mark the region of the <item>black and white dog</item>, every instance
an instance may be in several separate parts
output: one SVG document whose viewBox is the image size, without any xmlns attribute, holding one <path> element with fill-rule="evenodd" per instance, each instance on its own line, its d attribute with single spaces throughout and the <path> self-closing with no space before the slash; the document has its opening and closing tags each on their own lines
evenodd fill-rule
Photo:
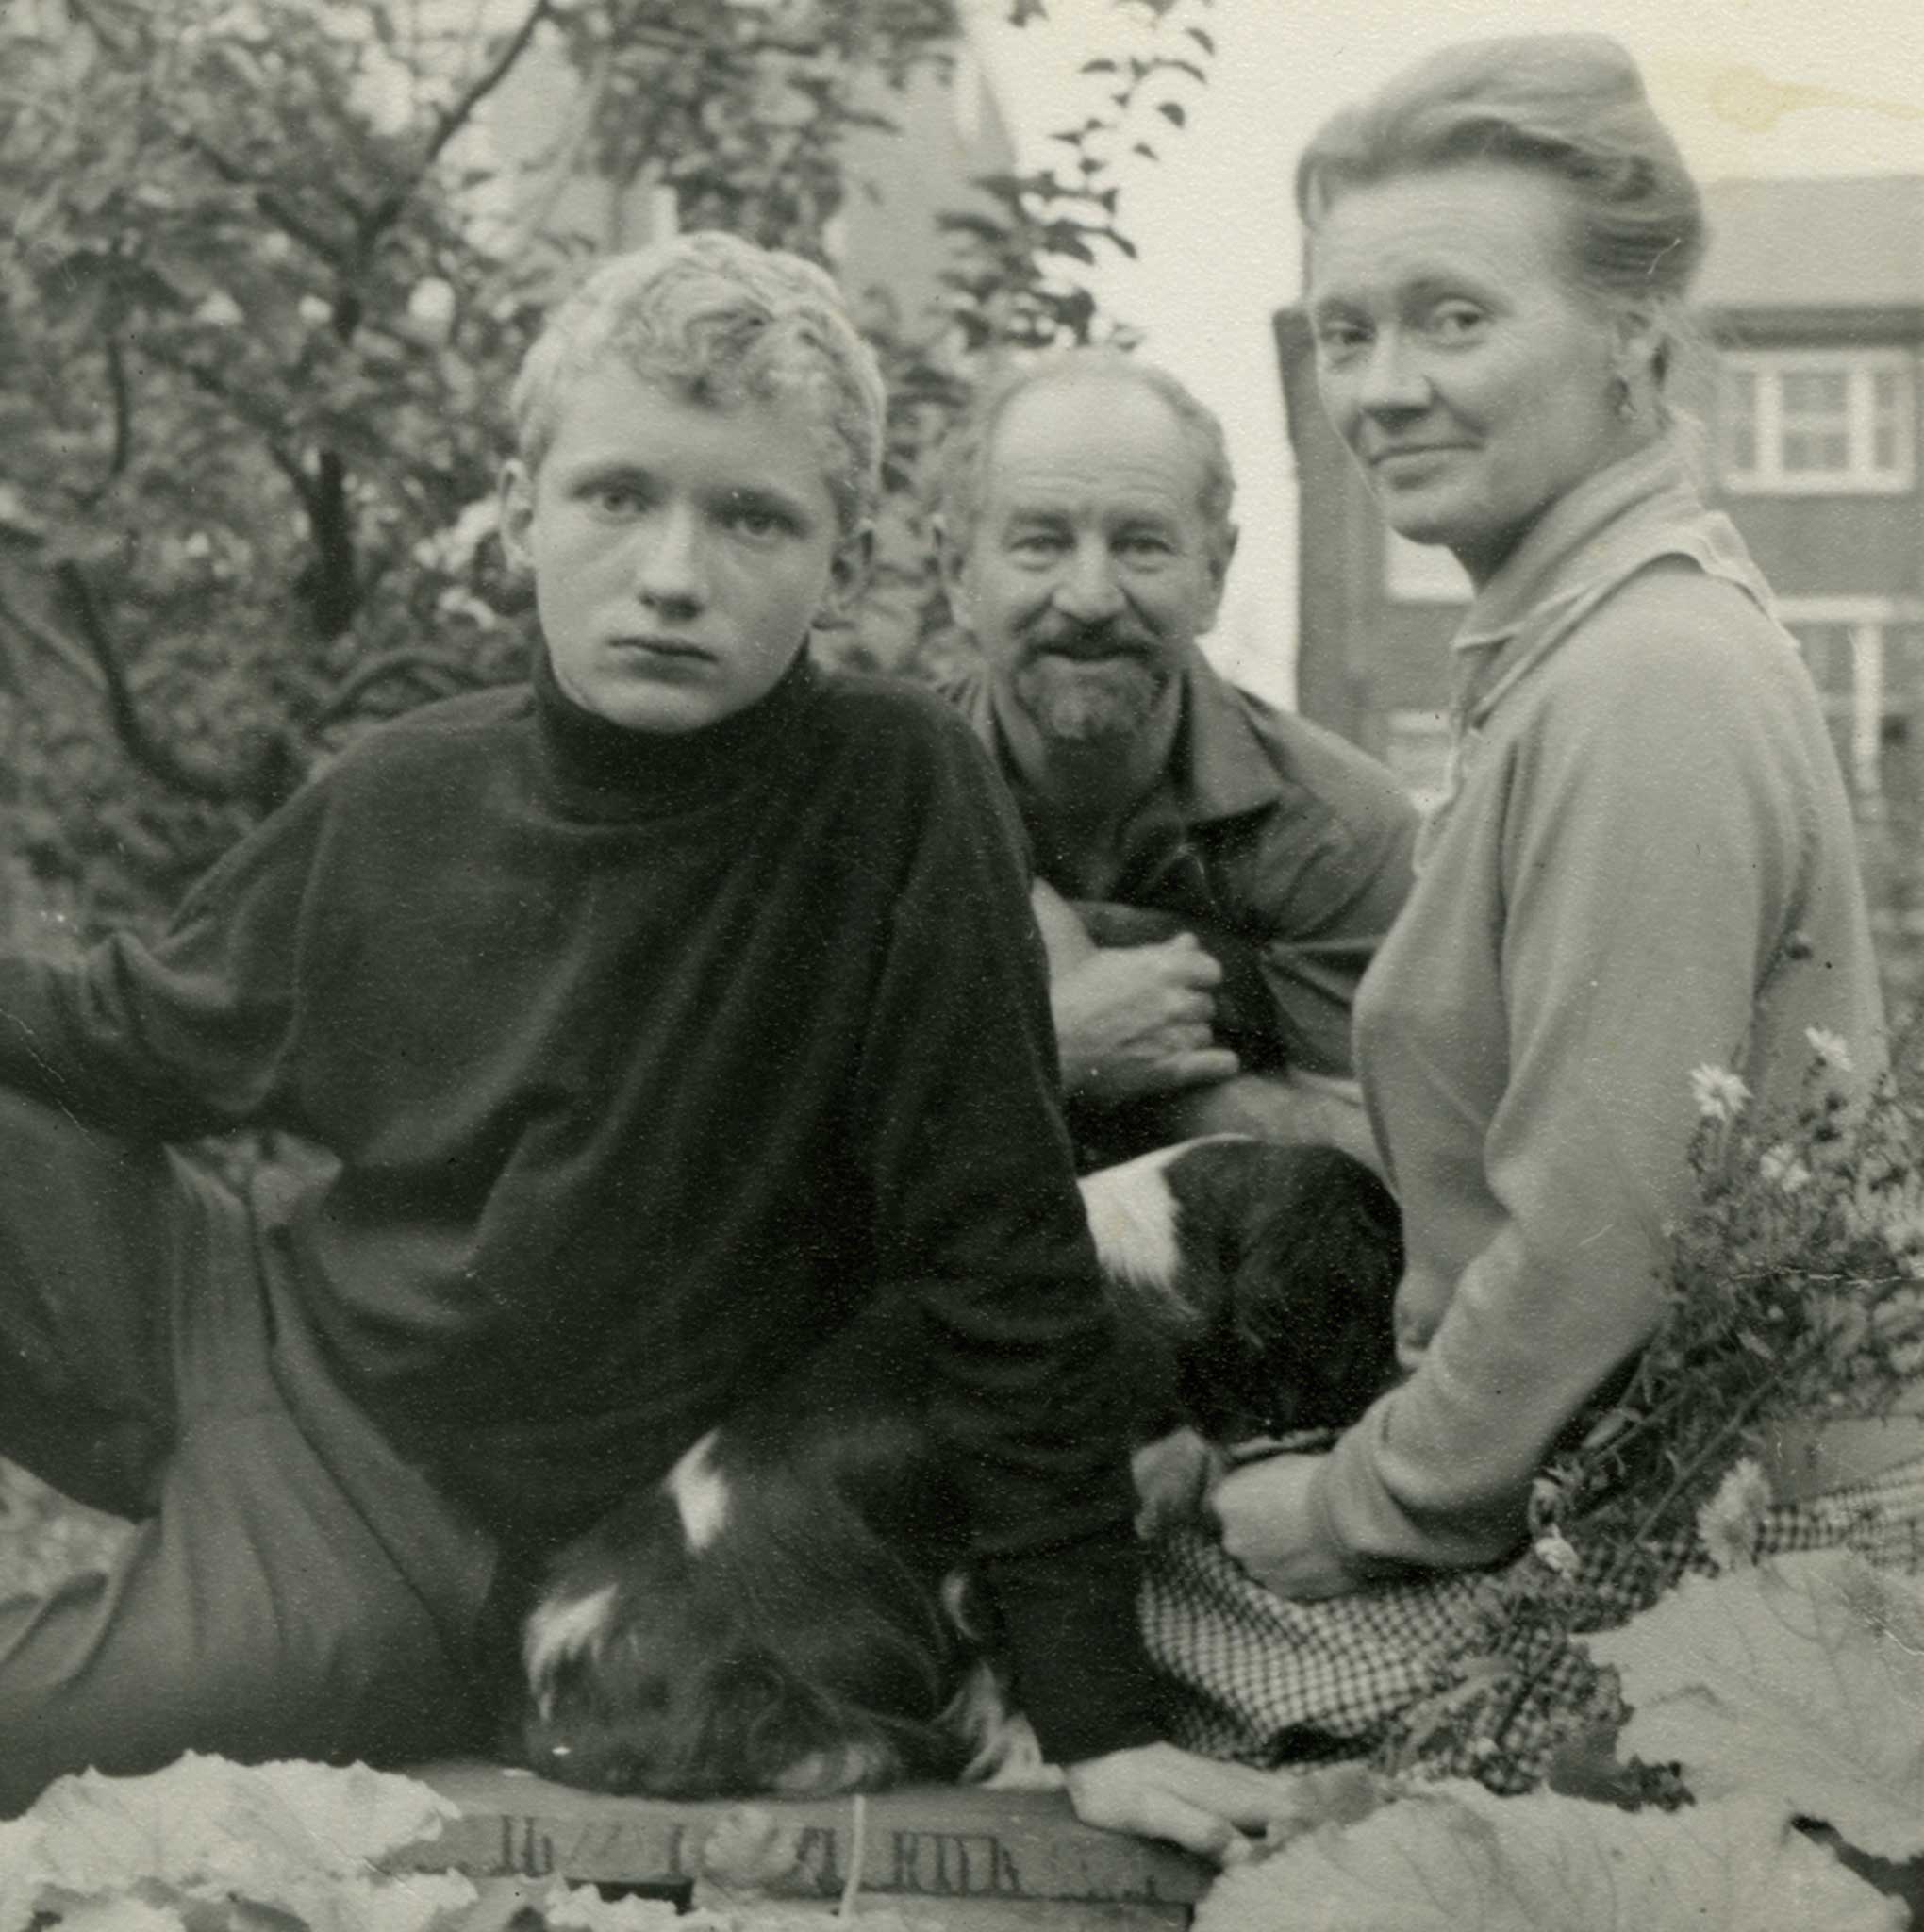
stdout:
<svg viewBox="0 0 1924 1932">
<path fill-rule="evenodd" d="M 970 1616 L 966 1510 L 924 1419 L 927 1379 L 918 1308 L 876 1305 L 838 1333 L 779 1387 L 697 1441 L 660 1483 L 637 1494 L 559 1557 L 523 1634 L 528 1696 L 518 1755 L 542 1774 L 597 1790 L 690 1798 L 763 1793 L 823 1795 L 910 1779 L 990 1776 L 1022 1745 L 1026 1725 L 1008 1723 L 992 1661 Z M 1150 1154 L 1083 1180 L 1086 1208 L 1114 1301 L 1142 1445 L 1186 1427 L 1216 1445 L 1343 1426 L 1395 1377 L 1390 1303 L 1402 1258 L 1396 1205 L 1368 1168 L 1334 1149 L 1219 1137 Z"/>
</svg>

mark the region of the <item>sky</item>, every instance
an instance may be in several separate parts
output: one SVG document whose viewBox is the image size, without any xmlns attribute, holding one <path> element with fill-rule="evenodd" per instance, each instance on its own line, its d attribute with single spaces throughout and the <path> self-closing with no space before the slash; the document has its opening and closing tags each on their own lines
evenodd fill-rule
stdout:
<svg viewBox="0 0 1924 1932">
<path fill-rule="evenodd" d="M 1096 282 L 1110 310 L 1145 330 L 1144 353 L 1174 369 L 1225 421 L 1238 482 L 1239 557 L 1211 654 L 1233 677 L 1286 704 L 1292 699 L 1295 612 L 1294 491 L 1269 325 L 1271 310 L 1300 294 L 1300 247 L 1289 194 L 1294 158 L 1325 116 L 1427 51 L 1455 40 L 1494 33 L 1584 28 L 1615 34 L 1639 61 L 1654 103 L 1700 179 L 1924 173 L 1924 7 L 1916 0 L 1182 0 L 1158 37 L 1130 26 L 1138 10 L 1105 0 L 1051 0 L 1049 20 L 1008 29 L 1005 0 L 965 0 L 987 69 L 1026 160 L 1047 153 L 1046 135 L 1100 100 L 1099 81 L 1077 75 L 1082 59 L 1137 44 L 1177 51 L 1181 25 L 1201 25 L 1218 45 L 1208 84 L 1173 83 L 1189 119 L 1180 133 L 1156 121 L 1159 163 L 1132 163 L 1123 175 L 1123 227 L 1140 248 L 1139 263 L 1104 270 Z"/>
</svg>

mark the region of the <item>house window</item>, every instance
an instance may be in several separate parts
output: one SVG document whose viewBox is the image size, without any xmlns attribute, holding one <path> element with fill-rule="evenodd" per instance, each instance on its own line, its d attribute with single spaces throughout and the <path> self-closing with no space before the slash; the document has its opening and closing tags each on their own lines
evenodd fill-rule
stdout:
<svg viewBox="0 0 1924 1932">
<path fill-rule="evenodd" d="M 1849 598 L 1842 599 L 1784 599 L 1780 608 L 1816 685 L 1839 762 L 1859 815 L 1869 819 L 1898 815 L 1914 826 L 1924 810 L 1924 615 L 1910 599 Z"/>
<path fill-rule="evenodd" d="M 1778 494 L 1889 492 L 1908 490 L 1913 484 L 1915 394 L 1912 361 L 1902 350 L 1733 352 L 1724 358 L 1720 414 L 1720 466 L 1724 484 L 1735 492 Z"/>
</svg>

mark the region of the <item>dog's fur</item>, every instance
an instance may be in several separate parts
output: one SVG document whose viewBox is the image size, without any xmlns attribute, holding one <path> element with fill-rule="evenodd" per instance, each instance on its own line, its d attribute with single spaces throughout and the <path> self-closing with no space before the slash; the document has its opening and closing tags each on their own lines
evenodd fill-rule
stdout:
<svg viewBox="0 0 1924 1932">
<path fill-rule="evenodd" d="M 924 1420 L 928 1376 L 919 1308 L 882 1300 L 853 1320 L 776 1388 L 701 1440 L 661 1482 L 639 1492 L 560 1556 L 524 1633 L 529 1696 L 519 1755 L 541 1774 L 593 1789 L 681 1797 L 827 1794 L 915 1777 L 989 1776 L 1009 1757 L 1037 1757 L 1019 1720 L 1011 1722 L 970 1608 L 966 1509 Z M 1218 1442 L 1342 1426 L 1395 1376 L 1389 1307 L 1402 1258 L 1396 1207 L 1369 1170 L 1335 1150 L 1221 1138 L 1158 1152 L 1086 1178 L 1083 1195 L 1113 1299 L 1140 1443 L 1186 1424 Z"/>
</svg>

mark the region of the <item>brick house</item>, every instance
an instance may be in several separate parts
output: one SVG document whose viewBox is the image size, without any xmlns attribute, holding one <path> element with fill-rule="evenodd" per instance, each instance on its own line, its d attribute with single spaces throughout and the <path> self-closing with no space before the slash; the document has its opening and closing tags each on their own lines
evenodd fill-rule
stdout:
<svg viewBox="0 0 1924 1932">
<path fill-rule="evenodd" d="M 1780 598 L 1780 615 L 1800 641 L 1824 699 L 1886 905 L 1924 855 L 1924 492 L 1918 468 L 1920 387 L 1924 387 L 1924 176 L 1726 182 L 1705 189 L 1714 235 L 1698 293 L 1710 348 L 1678 399 L 1700 423 L 1711 496 L 1737 524 Z M 1300 495 L 1300 699 L 1302 709 L 1384 757 L 1420 797 L 1438 780 L 1445 739 L 1449 637 L 1468 598 L 1468 583 L 1447 552 L 1408 543 L 1388 532 L 1317 403 L 1309 332 L 1301 309 L 1284 309 L 1274 319 Z"/>
</svg>

